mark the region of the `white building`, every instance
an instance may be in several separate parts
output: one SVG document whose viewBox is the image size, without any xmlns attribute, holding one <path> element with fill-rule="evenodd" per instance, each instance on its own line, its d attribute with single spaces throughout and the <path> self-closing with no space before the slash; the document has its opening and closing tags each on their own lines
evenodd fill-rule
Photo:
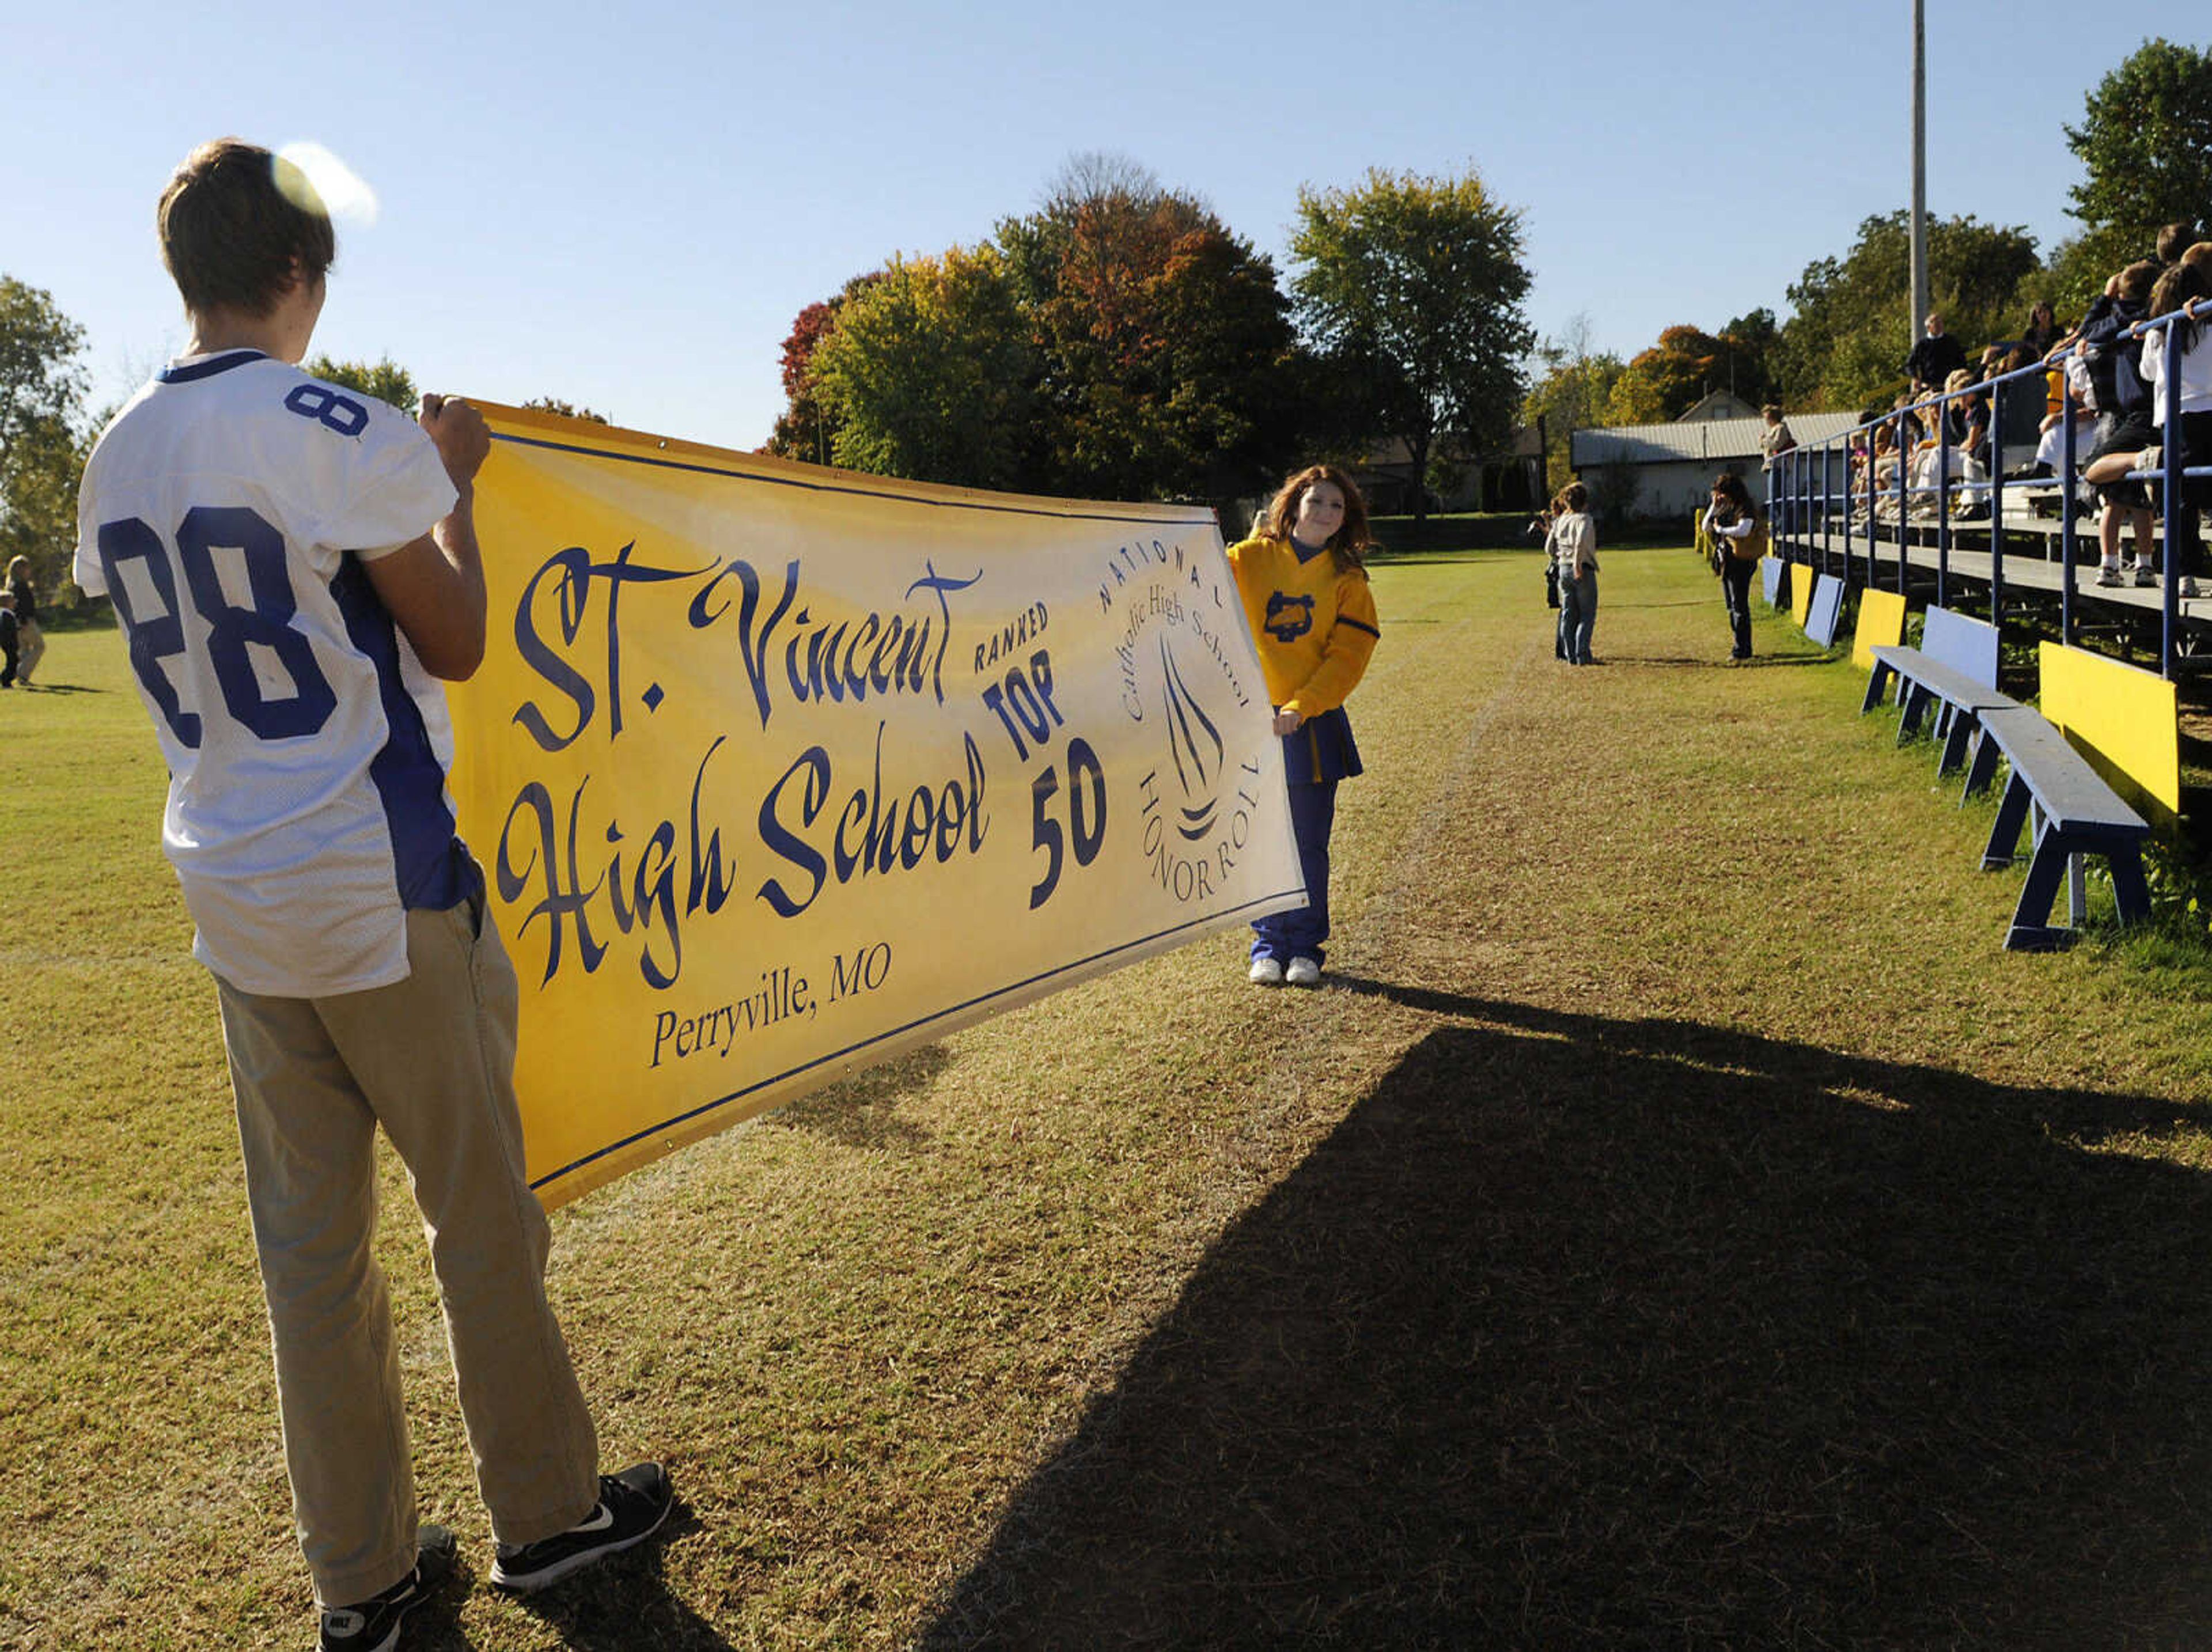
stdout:
<svg viewBox="0 0 2212 1652">
<path fill-rule="evenodd" d="M 1575 430 L 1570 437 L 1570 458 L 1576 474 L 1602 497 L 1618 488 L 1627 491 L 1627 515 L 1647 518 L 1688 516 L 1706 503 L 1713 478 L 1723 470 L 1736 471 L 1757 501 L 1765 503 L 1765 482 L 1759 440 L 1765 427 L 1760 417 L 1686 418 L 1674 422 Z M 1856 413 L 1788 413 L 1785 421 L 1801 445 L 1825 441 L 1850 430 L 1858 422 Z"/>
</svg>

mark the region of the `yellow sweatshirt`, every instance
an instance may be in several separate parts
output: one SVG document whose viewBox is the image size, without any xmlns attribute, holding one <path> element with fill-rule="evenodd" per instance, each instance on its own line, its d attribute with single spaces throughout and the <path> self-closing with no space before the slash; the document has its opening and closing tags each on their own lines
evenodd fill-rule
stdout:
<svg viewBox="0 0 2212 1652">
<path fill-rule="evenodd" d="M 1309 720 L 1340 708 L 1361 678 L 1381 634 L 1370 583 L 1364 569 L 1339 570 L 1326 550 L 1302 561 L 1291 541 L 1253 538 L 1230 546 L 1227 553 L 1243 603 L 1272 703 L 1279 709 L 1294 709 Z"/>
</svg>

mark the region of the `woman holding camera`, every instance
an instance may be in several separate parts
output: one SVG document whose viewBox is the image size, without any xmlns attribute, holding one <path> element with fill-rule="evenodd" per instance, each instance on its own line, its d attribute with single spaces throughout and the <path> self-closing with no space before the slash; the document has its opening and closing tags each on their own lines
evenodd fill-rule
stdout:
<svg viewBox="0 0 2212 1652">
<path fill-rule="evenodd" d="M 1723 471 L 1714 482 L 1705 523 L 1720 547 L 1717 570 L 1722 580 L 1725 604 L 1734 638 L 1730 659 L 1740 662 L 1752 657 L 1749 586 L 1767 545 L 1765 523 L 1741 477 L 1732 471 Z"/>
</svg>

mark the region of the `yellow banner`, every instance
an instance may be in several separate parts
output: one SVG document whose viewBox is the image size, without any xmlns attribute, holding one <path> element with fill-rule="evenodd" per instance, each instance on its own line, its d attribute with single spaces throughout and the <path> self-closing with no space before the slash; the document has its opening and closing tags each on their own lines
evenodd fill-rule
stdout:
<svg viewBox="0 0 2212 1652">
<path fill-rule="evenodd" d="M 458 739 L 452 790 L 522 983 L 519 1075 L 531 1181 L 549 1207 L 855 1068 L 1221 926 L 1304 903 L 1271 709 L 1212 515 L 1200 507 L 1103 504 L 973 492 L 831 471 L 482 404 L 495 437 L 475 495 L 491 609 L 488 658 L 476 677 L 447 690 Z"/>
</svg>

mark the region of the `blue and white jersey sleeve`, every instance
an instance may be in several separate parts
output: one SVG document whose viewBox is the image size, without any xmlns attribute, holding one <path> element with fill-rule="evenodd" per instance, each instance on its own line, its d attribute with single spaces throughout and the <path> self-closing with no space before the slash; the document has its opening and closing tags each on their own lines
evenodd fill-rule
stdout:
<svg viewBox="0 0 2212 1652">
<path fill-rule="evenodd" d="M 375 595 L 363 562 L 424 536 L 458 498 L 428 437 L 405 416 L 250 350 L 173 362 L 101 434 L 81 489 L 76 577 L 86 592 L 111 597 L 171 778 L 162 836 L 197 928 L 195 956 L 244 991 L 313 997 L 389 984 L 406 976 L 405 908 L 451 904 L 455 878 L 454 822 L 444 781 L 452 738 L 441 688 L 426 676 Z"/>
</svg>

